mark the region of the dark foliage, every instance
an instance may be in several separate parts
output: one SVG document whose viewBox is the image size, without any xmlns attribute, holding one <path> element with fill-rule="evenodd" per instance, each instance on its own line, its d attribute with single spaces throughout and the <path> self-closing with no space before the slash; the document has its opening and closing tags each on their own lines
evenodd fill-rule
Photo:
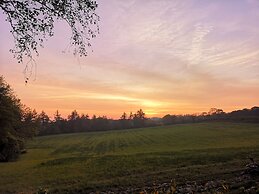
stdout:
<svg viewBox="0 0 259 194">
<path fill-rule="evenodd" d="M 11 161 L 17 159 L 21 152 L 24 148 L 24 141 L 29 138 L 32 138 L 35 134 L 38 126 L 37 123 L 37 113 L 22 105 L 20 101 L 14 94 L 12 90 L 8 84 L 4 81 L 3 77 L 0 77 L 0 162 L 6 161 Z"/>
<path fill-rule="evenodd" d="M 234 111 L 228 114 L 228 119 L 231 120 L 235 121 L 237 120 L 245 122 L 259 122 L 259 107 L 254 107 L 250 109 L 246 109 Z"/>
<path fill-rule="evenodd" d="M 165 125 L 175 124 L 186 123 L 190 123 L 206 121 L 223 121 L 244 122 L 249 122 L 258 123 L 259 121 L 259 107 L 254 107 L 250 109 L 245 109 L 241 110 L 233 111 L 229 113 L 225 113 L 222 109 L 212 108 L 207 112 L 203 112 L 202 114 L 190 115 L 165 115 L 162 119 L 162 123 Z"/>
<path fill-rule="evenodd" d="M 48 116 L 43 112 L 39 115 L 40 127 L 39 135 L 57 134 L 62 133 L 68 133 L 97 131 L 114 130 L 143 127 L 148 126 L 154 126 L 157 124 L 152 122 L 148 122 L 148 120 L 145 116 L 145 114 L 140 108 L 134 115 L 132 114 L 128 118 L 125 112 L 119 120 L 110 119 L 105 116 L 99 116 L 93 115 L 92 118 L 85 114 L 79 115 L 75 109 L 70 115 L 69 114 L 67 119 L 63 119 L 57 110 L 55 114 L 53 121 L 50 121 Z"/>
<path fill-rule="evenodd" d="M 78 54 L 80 56 L 87 56 L 87 48 L 91 46 L 90 40 L 95 37 L 99 30 L 98 25 L 99 17 L 95 12 L 97 5 L 96 1 L 88 0 L 0 0 L 0 8 L 6 16 L 6 20 L 11 24 L 11 32 L 14 38 L 15 46 L 11 51 L 18 62 L 22 62 L 24 55 L 32 59 L 34 52 L 38 56 L 38 46 L 42 46 L 45 39 L 54 35 L 53 29 L 55 20 L 61 20 L 66 22 L 71 29 L 72 35 L 70 41 L 70 46 L 74 47 L 74 54 Z"/>
<path fill-rule="evenodd" d="M 39 135 L 43 135 L 65 133 L 85 132 L 96 131 L 117 130 L 135 128 L 156 126 L 163 125 L 167 125 L 189 123 L 216 121 L 246 122 L 259 122 L 259 107 L 254 107 L 250 109 L 246 109 L 235 111 L 229 113 L 225 113 L 222 109 L 212 108 L 207 112 L 204 112 L 200 114 L 186 115 L 172 115 L 168 114 L 161 118 L 146 118 L 142 108 L 135 113 L 130 112 L 129 116 L 124 112 L 121 117 L 117 120 L 110 119 L 105 116 L 100 116 L 96 117 L 95 115 L 91 118 L 87 115 L 83 114 L 80 116 L 75 109 L 69 116 L 66 120 L 62 118 L 58 111 L 55 114 L 52 122 L 47 115 L 43 112 L 39 115 L 39 119 L 41 124 Z"/>
</svg>

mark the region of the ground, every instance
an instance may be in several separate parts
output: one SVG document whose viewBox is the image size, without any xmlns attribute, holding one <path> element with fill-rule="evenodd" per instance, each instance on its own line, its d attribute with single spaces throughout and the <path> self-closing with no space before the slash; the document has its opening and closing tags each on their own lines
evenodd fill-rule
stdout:
<svg viewBox="0 0 259 194">
<path fill-rule="evenodd" d="M 164 183 L 168 185 L 172 179 L 175 185 L 184 185 L 188 182 L 204 185 L 211 181 L 229 184 L 228 180 L 232 180 L 239 177 L 249 161 L 248 157 L 252 157 L 259 162 L 259 124 L 230 123 L 220 122 L 212 122 L 210 123 L 184 124 L 149 128 L 114 131 L 69 134 L 38 137 L 27 143 L 27 153 L 22 155 L 20 159 L 16 162 L 6 163 L 0 163 L 0 193 L 31 193 L 35 192 L 41 188 L 46 189 L 51 193 L 87 193 L 93 191 L 113 191 L 118 192 L 137 189 L 142 190 L 155 187 Z M 255 180 L 252 186 L 258 184 Z M 246 186 L 240 185 L 239 189 Z"/>
</svg>

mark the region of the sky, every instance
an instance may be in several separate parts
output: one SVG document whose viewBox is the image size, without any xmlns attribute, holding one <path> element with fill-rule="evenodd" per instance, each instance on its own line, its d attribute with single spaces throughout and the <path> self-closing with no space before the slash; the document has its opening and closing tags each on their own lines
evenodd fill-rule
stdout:
<svg viewBox="0 0 259 194">
<path fill-rule="evenodd" d="M 91 115 L 105 115 L 111 118 L 119 118 L 122 113 L 134 112 L 142 108 L 148 117 L 164 116 L 166 114 L 175 114 L 200 113 L 208 110 L 213 107 L 220 108 L 227 112 L 238 109 L 249 108 L 259 104 L 259 0 L 212 0 L 208 1 L 200 0 L 129 0 L 125 1 L 115 0 L 98 0 L 98 7 L 97 12 L 100 17 L 100 32 L 97 37 L 91 41 L 92 45 L 88 56 L 82 58 L 74 56 L 67 48 L 71 34 L 67 25 L 61 22 L 56 22 L 54 37 L 49 38 L 40 51 L 39 57 L 35 58 L 36 62 L 29 83 L 25 84 L 23 71 L 26 64 L 18 64 L 9 51 L 14 45 L 13 39 L 10 33 L 10 26 L 5 20 L 5 16 L 0 12 L 0 73 L 11 86 L 23 103 L 39 112 L 43 110 L 52 116 L 57 109 L 65 117 L 74 110 Z"/>
</svg>

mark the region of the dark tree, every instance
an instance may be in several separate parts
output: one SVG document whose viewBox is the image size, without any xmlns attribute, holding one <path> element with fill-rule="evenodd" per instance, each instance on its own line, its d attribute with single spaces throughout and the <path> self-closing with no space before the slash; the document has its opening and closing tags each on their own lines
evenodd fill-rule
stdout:
<svg viewBox="0 0 259 194">
<path fill-rule="evenodd" d="M 38 116 L 40 123 L 41 124 L 48 124 L 50 121 L 50 119 L 48 115 L 43 111 L 38 115 L 40 116 Z"/>
<path fill-rule="evenodd" d="M 212 108 L 211 108 L 208 113 L 210 115 L 215 115 L 224 114 L 224 111 L 222 109 Z"/>
<path fill-rule="evenodd" d="M 134 127 L 144 127 L 145 125 L 145 121 L 146 119 L 145 114 L 142 109 L 138 110 L 133 116 L 133 121 Z"/>
<path fill-rule="evenodd" d="M 43 111 L 38 115 L 38 118 L 40 127 L 39 134 L 43 133 L 47 130 L 50 125 L 50 119 L 48 115 Z"/>
<path fill-rule="evenodd" d="M 168 114 L 166 115 L 162 118 L 162 121 L 164 125 L 170 125 L 175 123 L 176 121 L 176 117 L 177 116 Z"/>
<path fill-rule="evenodd" d="M 94 114 L 91 121 L 91 129 L 95 131 L 99 131 L 108 130 L 110 129 L 109 125 L 109 121 L 106 116 L 100 116 L 96 117 Z"/>
<path fill-rule="evenodd" d="M 16 159 L 24 148 L 24 143 L 26 139 L 30 138 L 35 135 L 37 128 L 37 113 L 22 105 L 19 99 L 14 95 L 13 91 L 9 85 L 4 81 L 3 77 L 0 76 L 0 162 L 14 160 Z"/>
<path fill-rule="evenodd" d="M 86 131 L 90 130 L 90 122 L 89 115 L 88 114 L 84 115 L 86 114 L 82 114 L 79 121 L 79 126 L 81 131 Z"/>
<path fill-rule="evenodd" d="M 22 138 L 25 139 L 31 138 L 36 134 L 37 134 L 40 122 L 39 119 L 38 115 L 36 111 L 37 110 L 31 110 L 30 108 L 26 107 L 24 107 L 22 113 L 22 122 L 21 127 L 17 129 L 17 132 L 22 135 Z"/>
<path fill-rule="evenodd" d="M 22 140 L 15 135 L 13 134 L 16 134 L 16 130 L 20 125 L 20 121 L 22 117 L 22 106 L 19 99 L 17 99 L 10 87 L 4 80 L 3 77 L 0 77 L 0 161 L 7 161 L 16 159 L 18 157 L 20 149 L 23 145 L 22 144 Z"/>
<path fill-rule="evenodd" d="M 54 115 L 54 121 L 57 122 L 63 120 L 61 116 L 61 115 L 58 110 L 57 110 Z"/>
<path fill-rule="evenodd" d="M 134 119 L 133 118 L 133 113 L 131 111 L 130 114 L 128 118 L 130 120 Z"/>
<path fill-rule="evenodd" d="M 120 118 L 122 120 L 126 120 L 127 118 L 127 114 L 124 112 Z"/>
<path fill-rule="evenodd" d="M 62 131 L 62 125 L 64 121 L 64 120 L 61 116 L 61 115 L 58 110 L 57 110 L 54 115 L 54 122 L 55 130 L 51 129 L 52 130 L 54 130 L 50 132 L 54 134 L 57 133 L 61 133 Z"/>
<path fill-rule="evenodd" d="M 68 119 L 69 121 L 73 121 L 79 119 L 79 115 L 75 109 L 74 112 L 73 110 L 69 116 L 68 114 Z"/>
<path fill-rule="evenodd" d="M 80 117 L 76 110 L 74 110 L 74 112 L 73 110 L 69 116 L 68 114 L 68 131 L 79 132 L 80 130 L 80 120 L 79 122 Z"/>
<path fill-rule="evenodd" d="M 30 59 L 33 59 L 34 54 L 38 55 L 38 47 L 42 46 L 47 37 L 50 37 L 54 35 L 53 29 L 55 20 L 61 20 L 66 22 L 71 29 L 71 33 L 70 46 L 72 46 L 74 50 L 73 54 L 77 54 L 80 56 L 87 56 L 87 48 L 91 46 L 90 40 L 95 37 L 99 30 L 98 24 L 99 16 L 95 13 L 97 6 L 97 2 L 90 0 L 0 0 L 0 7 L 6 16 L 6 20 L 11 24 L 11 32 L 14 38 L 15 46 L 11 51 L 19 62 L 23 61 L 24 56 L 26 56 Z"/>
<path fill-rule="evenodd" d="M 119 120 L 120 128 L 124 129 L 129 128 L 131 128 L 131 120 L 127 118 L 127 114 L 124 112 L 120 118 Z"/>
</svg>

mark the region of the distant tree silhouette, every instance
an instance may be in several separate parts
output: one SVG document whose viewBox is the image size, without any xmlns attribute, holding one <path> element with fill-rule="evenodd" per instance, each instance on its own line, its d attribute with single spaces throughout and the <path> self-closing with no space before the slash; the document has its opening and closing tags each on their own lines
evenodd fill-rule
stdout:
<svg viewBox="0 0 259 194">
<path fill-rule="evenodd" d="M 22 138 L 24 139 L 31 138 L 36 134 L 37 134 L 39 126 L 39 122 L 38 115 L 35 109 L 33 110 L 27 107 L 25 107 L 23 108 L 22 117 L 22 123 L 21 127 L 17 129 L 18 133 L 22 134 Z"/>
<path fill-rule="evenodd" d="M 120 118 L 119 120 L 120 126 L 120 128 L 125 128 L 123 129 L 130 128 L 132 127 L 132 122 L 130 118 L 127 118 L 127 114 L 124 112 Z M 133 118 L 133 115 L 132 116 Z"/>
<path fill-rule="evenodd" d="M 79 125 L 80 131 L 84 132 L 82 131 L 89 131 L 91 126 L 90 119 L 88 114 L 84 115 L 86 114 L 82 114 L 78 122 L 79 122 Z"/>
<path fill-rule="evenodd" d="M 164 125 L 181 124 L 185 123 L 208 122 L 215 121 L 248 122 L 259 122 L 259 107 L 252 107 L 254 108 L 234 111 L 229 113 L 225 113 L 222 109 L 212 108 L 207 112 L 203 112 L 200 114 L 173 115 L 168 114 L 161 118 L 147 118 L 142 108 L 135 113 L 130 112 L 129 116 L 124 112 L 118 120 L 109 119 L 105 116 L 99 116 L 93 115 L 91 120 L 88 115 L 83 114 L 80 116 L 76 111 L 72 111 L 72 113 L 68 116 L 68 120 L 64 119 L 60 116 L 59 112 L 57 110 L 54 121 L 50 122 L 47 128 L 41 131 L 40 135 L 64 133 L 84 132 L 91 131 L 119 130 L 124 129 L 155 126 Z"/>
<path fill-rule="evenodd" d="M 127 114 L 124 112 L 120 118 L 122 120 L 126 120 L 127 118 Z"/>
<path fill-rule="evenodd" d="M 48 115 L 43 111 L 38 115 L 38 118 L 40 127 L 39 134 L 46 132 L 49 128 L 51 120 L 50 119 Z"/>
<path fill-rule="evenodd" d="M 79 118 L 79 115 L 75 109 L 74 111 L 71 111 L 73 112 L 69 115 L 68 116 L 68 120 L 70 121 L 73 120 L 71 121 L 76 120 Z"/>
<path fill-rule="evenodd" d="M 48 115 L 43 111 L 39 114 L 39 116 L 38 117 L 41 124 L 48 124 L 50 121 L 50 119 Z"/>
<path fill-rule="evenodd" d="M 168 125 L 176 123 L 176 116 L 168 114 L 166 115 L 162 118 L 162 121 L 164 125 Z"/>
<path fill-rule="evenodd" d="M 74 112 L 73 110 L 69 116 L 68 114 L 68 121 L 67 119 L 68 125 L 68 132 L 71 131 L 76 132 L 80 132 L 80 123 L 79 121 L 80 117 L 76 110 L 74 110 Z"/>
<path fill-rule="evenodd" d="M 144 127 L 145 125 L 145 121 L 146 117 L 145 119 L 145 114 L 142 110 L 142 109 L 138 110 L 133 116 L 133 121 L 134 127 Z"/>
<path fill-rule="evenodd" d="M 234 121 L 249 122 L 259 122 L 259 107 L 257 107 L 255 106 L 250 109 L 246 109 L 233 111 L 226 115 L 227 119 L 230 120 Z"/>
<path fill-rule="evenodd" d="M 208 113 L 208 115 L 217 115 L 222 114 L 225 112 L 221 109 L 213 108 L 211 108 Z"/>
<path fill-rule="evenodd" d="M 110 125 L 109 126 L 109 121 L 106 116 L 101 116 L 97 117 L 94 115 L 91 121 L 91 129 L 95 131 L 102 131 L 112 129 Z"/>
<path fill-rule="evenodd" d="M 54 122 L 56 123 L 53 123 L 53 127 L 51 133 L 56 134 L 54 133 L 58 133 L 65 132 L 64 128 L 62 128 L 62 123 L 64 120 L 61 116 L 61 115 L 58 110 L 57 110 L 54 115 Z"/>
<path fill-rule="evenodd" d="M 63 120 L 61 116 L 61 115 L 58 110 L 57 110 L 54 115 L 54 119 L 56 122 L 59 121 Z"/>
</svg>

